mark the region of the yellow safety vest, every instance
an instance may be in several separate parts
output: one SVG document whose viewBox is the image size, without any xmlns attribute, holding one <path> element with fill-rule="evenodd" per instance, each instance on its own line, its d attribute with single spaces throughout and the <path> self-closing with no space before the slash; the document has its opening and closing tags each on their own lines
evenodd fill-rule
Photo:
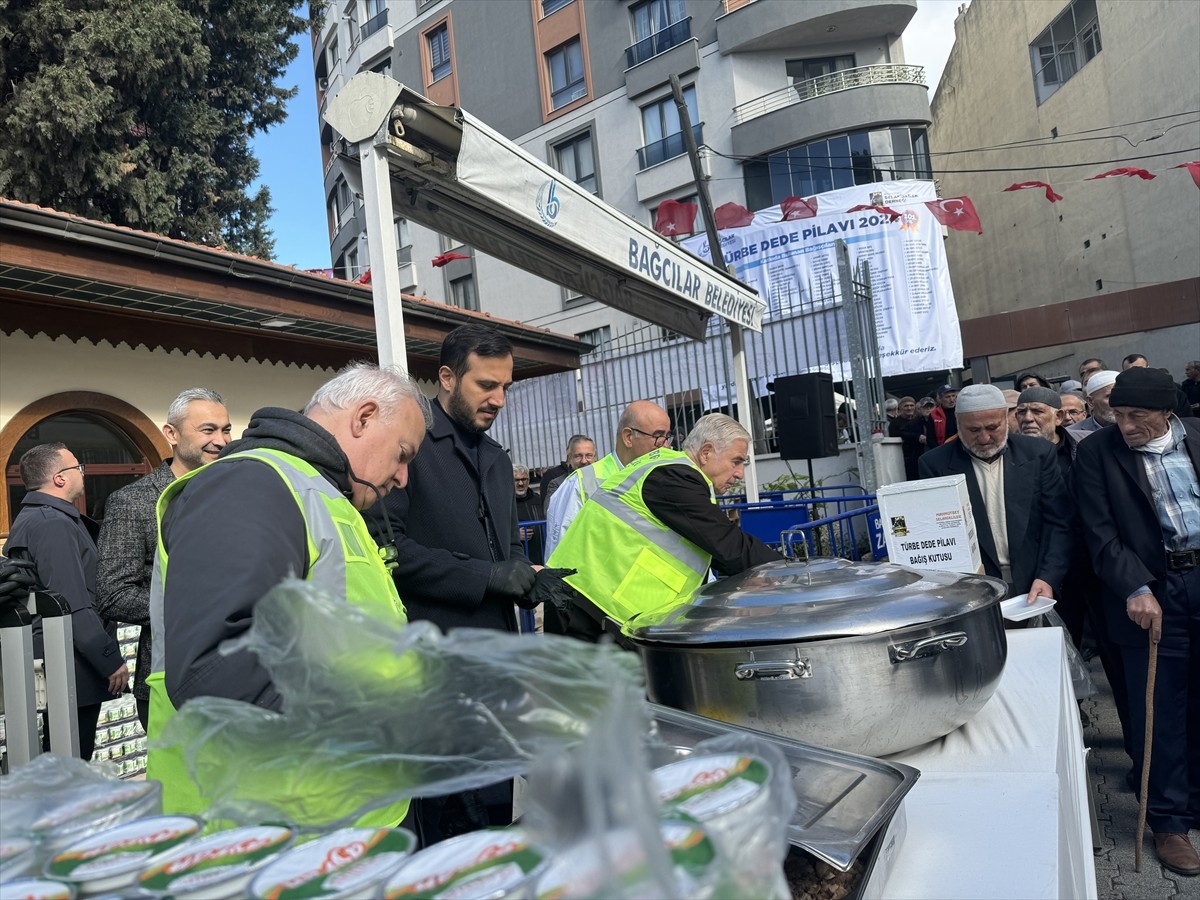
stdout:
<svg viewBox="0 0 1200 900">
<path fill-rule="evenodd" d="M 689 600 L 703 582 L 711 564 L 711 555 L 667 527 L 646 505 L 641 493 L 648 474 L 663 465 L 686 465 L 700 471 L 686 454 L 663 447 L 648 453 L 606 479 L 583 506 L 549 559 L 548 566 L 578 569 L 567 581 L 594 605 L 623 626 L 639 615 L 662 612 Z M 717 501 L 707 477 L 711 502 Z"/>
<path fill-rule="evenodd" d="M 314 467 L 298 457 L 274 450 L 256 449 L 233 454 L 210 464 L 223 465 L 232 460 L 253 459 L 265 464 L 288 485 L 306 522 L 308 570 L 305 578 L 333 597 L 343 597 L 373 617 L 402 627 L 408 620 L 394 583 L 360 514 Z M 153 640 L 151 675 L 145 680 L 150 690 L 149 739 L 157 740 L 176 711 L 165 687 L 165 630 L 163 603 L 169 556 L 162 540 L 161 528 L 168 506 L 201 469 L 197 469 L 172 482 L 158 500 L 157 515 L 159 529 L 158 550 L 152 575 L 150 606 Z M 147 776 L 163 783 L 163 811 L 172 814 L 197 814 L 208 808 L 190 775 L 179 747 L 150 748 L 147 761 Z M 332 773 L 323 773 L 319 782 L 307 783 L 304 776 L 268 767 L 258 769 L 254 777 L 277 779 L 283 792 L 304 797 L 303 814 L 312 820 L 301 824 L 322 824 L 341 818 L 344 810 L 356 808 L 338 787 Z M 356 823 L 363 826 L 397 825 L 407 814 L 408 800 L 370 811 Z M 363 804 L 374 798 L 362 797 Z"/>
<path fill-rule="evenodd" d="M 609 454 L 596 462 L 578 471 L 578 478 L 574 479 L 581 502 L 586 502 L 596 491 L 602 483 L 622 468 L 620 461 L 615 454 Z"/>
</svg>

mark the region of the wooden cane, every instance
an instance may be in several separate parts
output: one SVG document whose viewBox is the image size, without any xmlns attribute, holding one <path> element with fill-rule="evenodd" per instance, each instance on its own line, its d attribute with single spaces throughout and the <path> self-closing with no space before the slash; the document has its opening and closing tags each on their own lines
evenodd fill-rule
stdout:
<svg viewBox="0 0 1200 900">
<path fill-rule="evenodd" d="M 1148 785 L 1151 761 L 1154 714 L 1154 696 L 1156 676 L 1158 645 L 1151 636 L 1150 641 L 1145 704 L 1145 722 L 1143 760 L 1140 785 L 1139 812 L 1137 823 L 1135 850 L 1135 873 L 1141 873 L 1141 861 L 1147 811 Z"/>
</svg>

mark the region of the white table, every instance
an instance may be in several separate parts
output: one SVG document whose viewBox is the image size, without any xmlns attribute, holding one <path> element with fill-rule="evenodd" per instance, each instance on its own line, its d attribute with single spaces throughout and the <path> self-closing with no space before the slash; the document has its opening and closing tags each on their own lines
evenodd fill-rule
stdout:
<svg viewBox="0 0 1200 900">
<path fill-rule="evenodd" d="M 1008 660 L 997 691 L 975 718 L 944 738 L 886 758 L 919 768 L 923 775 L 903 802 L 908 830 L 887 872 L 871 893 L 897 900 L 904 898 L 1095 898 L 1097 894 L 1087 798 L 1087 776 L 1081 730 L 1060 628 L 1036 628 L 1008 632 Z"/>
</svg>

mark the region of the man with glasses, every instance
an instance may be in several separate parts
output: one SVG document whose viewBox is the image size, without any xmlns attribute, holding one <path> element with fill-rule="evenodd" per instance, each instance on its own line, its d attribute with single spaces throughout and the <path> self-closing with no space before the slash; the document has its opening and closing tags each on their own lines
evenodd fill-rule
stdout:
<svg viewBox="0 0 1200 900">
<path fill-rule="evenodd" d="M 604 480 L 650 451 L 668 445 L 673 438 L 669 417 L 664 409 L 652 401 L 634 401 L 624 411 L 618 423 L 615 449 L 612 453 L 571 473 L 546 503 L 546 559 L 550 556 L 565 532 L 586 501 Z"/>
<path fill-rule="evenodd" d="M 97 556 L 95 543 L 96 523 L 81 514 L 74 504 L 84 491 L 84 467 L 62 442 L 37 445 L 22 455 L 19 464 L 21 480 L 27 491 L 7 541 L 6 552 L 11 558 L 32 560 L 36 568 L 37 581 L 42 587 L 61 596 L 71 608 L 72 618 L 80 755 L 86 761 L 92 757 L 101 703 L 120 695 L 129 683 L 129 671 L 121 655 L 114 624 L 106 624 L 94 610 Z M 42 647 L 35 647 L 35 654 L 41 657 Z"/>
</svg>

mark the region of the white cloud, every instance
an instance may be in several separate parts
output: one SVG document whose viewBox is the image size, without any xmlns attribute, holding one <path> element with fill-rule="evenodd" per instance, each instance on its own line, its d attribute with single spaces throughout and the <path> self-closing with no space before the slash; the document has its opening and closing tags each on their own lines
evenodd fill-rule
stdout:
<svg viewBox="0 0 1200 900">
<path fill-rule="evenodd" d="M 955 39 L 954 24 L 960 6 L 968 5 L 967 0 L 919 0 L 917 11 L 902 35 L 905 59 L 908 64 L 925 66 L 931 99 L 935 91 Z"/>
</svg>

